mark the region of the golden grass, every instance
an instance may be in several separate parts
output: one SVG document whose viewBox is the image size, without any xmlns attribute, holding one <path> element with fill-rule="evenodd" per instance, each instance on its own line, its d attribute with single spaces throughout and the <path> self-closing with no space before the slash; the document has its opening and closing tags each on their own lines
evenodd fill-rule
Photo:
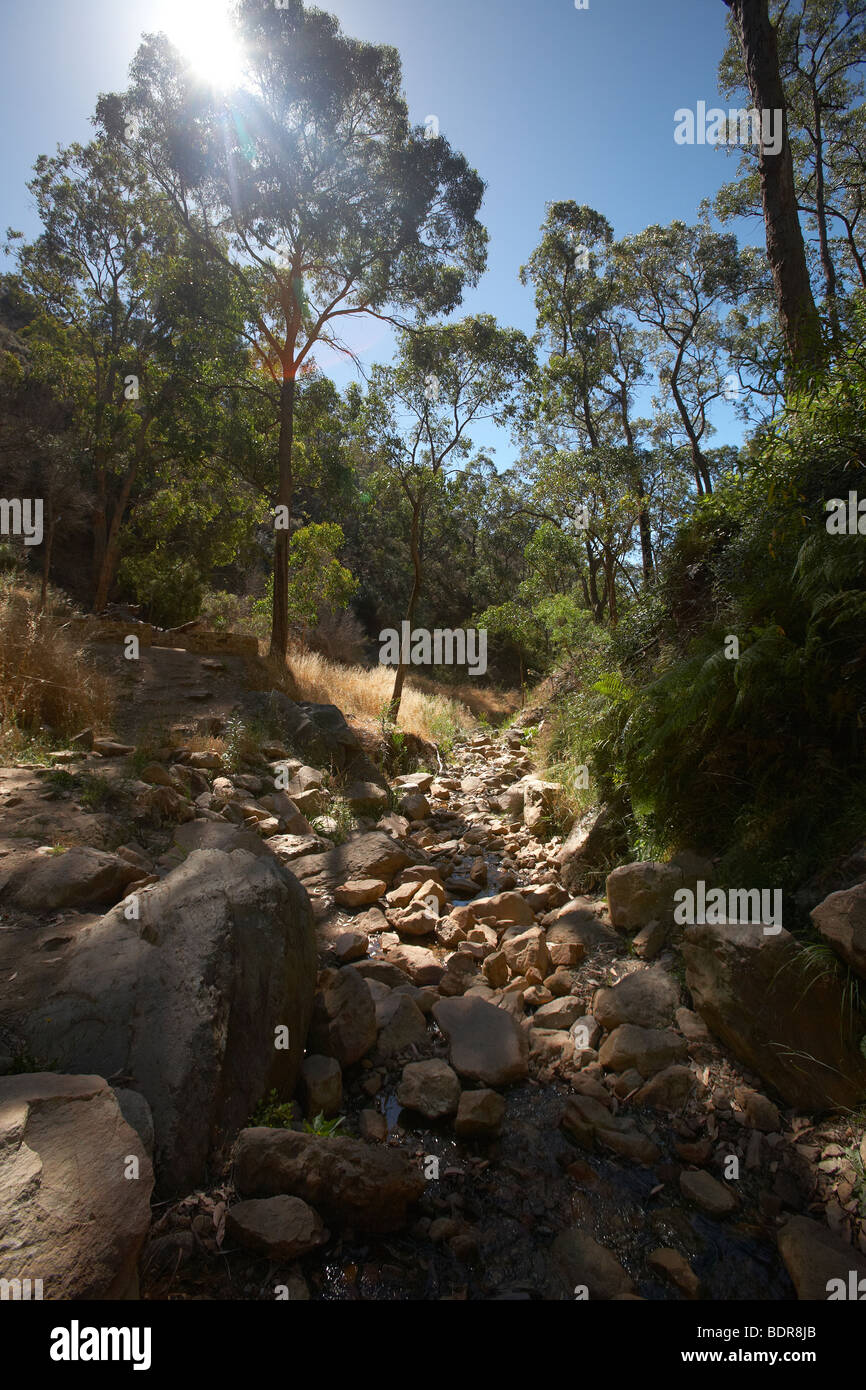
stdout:
<svg viewBox="0 0 866 1390">
<path fill-rule="evenodd" d="M 0 590 L 0 753 L 12 755 L 36 739 L 56 747 L 59 739 L 76 734 L 87 726 L 101 727 L 108 721 L 112 705 L 111 682 L 88 663 L 82 648 L 65 630 L 53 612 L 38 613 L 37 591 L 21 585 L 9 585 Z"/>
<path fill-rule="evenodd" d="M 380 720 L 390 699 L 395 673 L 382 665 L 368 669 L 358 665 L 341 665 L 315 651 L 295 649 L 290 652 L 288 666 L 291 680 L 297 692 L 296 699 L 336 704 L 345 716 L 361 720 Z M 427 683 L 433 690 L 419 690 L 411 677 L 404 686 L 398 722 L 401 729 L 437 743 L 475 726 L 471 711 L 459 700 L 435 691 L 432 681 Z"/>
</svg>

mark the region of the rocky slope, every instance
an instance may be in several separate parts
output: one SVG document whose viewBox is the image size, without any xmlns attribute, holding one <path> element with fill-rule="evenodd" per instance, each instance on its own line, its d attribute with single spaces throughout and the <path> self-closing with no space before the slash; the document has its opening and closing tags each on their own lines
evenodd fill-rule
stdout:
<svg viewBox="0 0 866 1390">
<path fill-rule="evenodd" d="M 623 864 L 608 875 L 604 897 L 577 893 L 618 850 L 615 815 L 586 818 L 564 839 L 550 832 L 557 790 L 536 777 L 521 732 L 477 735 L 456 748 L 448 765 L 385 778 L 338 710 L 250 692 L 242 697 L 273 730 L 245 766 L 178 741 L 134 758 L 132 745 L 85 736 L 51 772 L 35 768 L 0 769 L 0 1276 L 45 1278 L 45 1297 L 136 1295 L 138 1257 L 145 1298 L 825 1298 L 828 1278 L 866 1272 L 866 1142 L 856 1106 L 866 1094 L 866 1061 L 832 975 L 811 984 L 792 936 L 730 925 L 677 928 L 673 892 L 712 876 L 712 866 L 687 853 L 668 864 Z M 862 962 L 864 927 L 857 889 L 828 897 L 814 920 L 853 965 Z M 74 1274 L 97 1147 L 105 1154 L 91 1261 Z M 47 1246 L 71 1252 L 58 1263 L 39 1234 L 39 1206 L 48 1190 L 63 1229 Z M 339 809 L 349 806 L 358 826 L 344 839 Z M 235 704 L 205 716 L 217 732 Z M 148 1219 L 153 1181 L 160 1201 Z"/>
</svg>

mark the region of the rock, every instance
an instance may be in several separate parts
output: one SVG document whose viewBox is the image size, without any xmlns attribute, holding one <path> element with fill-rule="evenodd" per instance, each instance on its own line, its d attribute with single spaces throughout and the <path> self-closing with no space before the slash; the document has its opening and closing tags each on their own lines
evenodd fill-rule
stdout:
<svg viewBox="0 0 866 1390">
<path fill-rule="evenodd" d="M 105 738 L 94 738 L 92 744 L 92 750 L 104 758 L 127 757 L 135 751 L 133 746 L 123 744 L 117 741 Z"/>
<path fill-rule="evenodd" d="M 138 1135 L 149 1158 L 153 1159 L 154 1143 L 154 1130 L 152 1114 L 147 1100 L 140 1092 L 124 1087 L 112 1086 L 121 1112 L 125 1121 Z"/>
<path fill-rule="evenodd" d="M 680 1175 L 679 1183 L 681 1192 L 686 1199 L 712 1216 L 721 1217 L 729 1214 L 737 1208 L 737 1200 L 730 1189 L 704 1171 L 683 1170 Z"/>
<path fill-rule="evenodd" d="M 758 925 L 726 923 L 687 926 L 682 950 L 686 965 L 686 982 L 698 1010 L 707 1025 L 749 1069 L 758 1074 L 790 1104 L 807 1111 L 858 1107 L 866 1090 L 866 1059 L 859 1047 L 864 1025 L 854 1024 L 839 981 L 828 974 L 816 975 L 808 969 L 808 955 L 786 930 L 766 936 Z"/>
<path fill-rule="evenodd" d="M 279 822 L 278 829 L 286 835 L 295 837 L 312 836 L 312 829 L 307 819 L 291 799 L 281 790 L 261 796 L 261 806 L 273 812 Z"/>
<path fill-rule="evenodd" d="M 407 974 L 412 981 L 419 986 L 439 984 L 444 974 L 442 963 L 434 953 L 427 948 L 400 943 L 388 946 L 386 953 L 387 961 L 398 967 Z"/>
<path fill-rule="evenodd" d="M 426 797 L 419 791 L 410 791 L 401 798 L 398 805 L 399 812 L 411 822 L 417 822 L 427 820 L 431 813 L 430 805 Z"/>
<path fill-rule="evenodd" d="M 339 905 L 352 908 L 366 906 L 373 904 L 385 893 L 387 886 L 385 880 L 374 878 L 348 880 L 334 890 L 334 899 Z"/>
<path fill-rule="evenodd" d="M 847 890 L 830 893 L 811 913 L 811 918 L 817 929 L 841 958 L 861 977 L 866 978 L 866 881 Z"/>
<path fill-rule="evenodd" d="M 679 1251 L 669 1248 L 658 1248 L 647 1255 L 647 1263 L 652 1269 L 681 1292 L 688 1299 L 696 1299 L 700 1297 L 700 1282 L 686 1259 Z"/>
<path fill-rule="evenodd" d="M 312 1054 L 305 1057 L 301 1065 L 300 1074 L 301 1091 L 304 1097 L 305 1113 L 309 1119 L 321 1113 L 328 1117 L 338 1114 L 342 1107 L 342 1070 L 336 1058 Z"/>
<path fill-rule="evenodd" d="M 376 1021 L 379 1031 L 376 1043 L 376 1059 L 383 1061 L 402 1052 L 413 1045 L 423 1045 L 428 1038 L 425 1017 L 413 999 L 396 989 L 375 1006 Z"/>
<path fill-rule="evenodd" d="M 402 909 L 408 906 L 420 891 L 421 883 L 417 880 L 402 883 L 387 893 L 386 900 L 389 906 L 396 909 Z"/>
<path fill-rule="evenodd" d="M 664 947 L 670 933 L 670 926 L 663 922 L 651 921 L 636 934 L 632 941 L 632 947 L 636 956 L 640 959 L 648 961 L 654 959 Z"/>
<path fill-rule="evenodd" d="M 501 949 L 513 974 L 524 975 L 531 969 L 537 970 L 542 978 L 549 973 L 551 963 L 544 930 L 536 925 L 526 931 L 520 931 L 512 936 L 507 932 L 502 936 Z"/>
<path fill-rule="evenodd" d="M 359 1129 L 362 1139 L 374 1142 L 384 1142 L 388 1135 L 388 1125 L 385 1115 L 373 1109 L 365 1108 L 359 1114 Z"/>
<path fill-rule="evenodd" d="M 335 887 L 350 880 L 363 879 L 382 879 L 388 884 L 397 872 L 420 857 L 379 830 L 351 835 L 343 844 L 323 854 L 303 856 L 293 862 L 292 871 L 310 892 L 332 892 Z"/>
<path fill-rule="evenodd" d="M 499 1134 L 505 1111 L 505 1101 L 497 1092 L 490 1089 L 480 1089 L 473 1091 L 463 1091 L 460 1096 L 455 1125 L 455 1133 L 462 1138 L 494 1138 Z"/>
<path fill-rule="evenodd" d="M 735 1090 L 735 1098 L 745 1114 L 746 1122 L 752 1128 L 767 1133 L 778 1133 L 783 1125 L 778 1107 L 768 1098 L 752 1088 L 738 1087 Z"/>
<path fill-rule="evenodd" d="M 563 789 L 561 784 L 554 782 L 545 782 L 535 778 L 530 778 L 525 782 L 523 819 L 526 828 L 535 829 L 548 817 L 552 814 Z"/>
<path fill-rule="evenodd" d="M 579 1288 L 585 1288 L 590 1300 L 609 1300 L 619 1295 L 635 1292 L 633 1282 L 614 1255 L 581 1229 L 575 1227 L 561 1233 L 553 1243 L 552 1256 L 571 1295 Z"/>
<path fill-rule="evenodd" d="M 399 1230 L 407 1221 L 407 1208 L 420 1197 L 426 1183 L 420 1168 L 413 1166 L 402 1152 L 386 1148 L 371 1148 L 361 1141 L 335 1135 L 328 1138 L 282 1129 L 250 1128 L 239 1133 L 234 1156 L 234 1180 L 239 1192 L 253 1196 L 295 1195 L 312 1204 L 330 1222 L 349 1225 L 361 1231 L 384 1233 Z"/>
<path fill-rule="evenodd" d="M 157 1174 L 161 1191 L 188 1191 L 205 1178 L 206 1167 L 224 1141 L 243 1124 L 260 1098 L 272 1089 L 290 1095 L 295 1087 L 312 1007 L 315 973 L 315 940 L 308 899 L 296 881 L 269 854 L 199 850 L 139 897 L 139 918 L 126 919 L 122 903 L 101 918 L 79 920 L 58 961 L 39 946 L 57 934 L 56 925 L 29 931 L 26 952 L 18 931 L 0 932 L 5 1017 L 14 1020 L 32 1055 L 57 1059 L 58 1068 L 129 1077 L 148 1102 L 153 1115 Z"/>
<path fill-rule="evenodd" d="M 397 1099 L 403 1107 L 416 1111 L 432 1121 L 456 1113 L 461 1095 L 460 1081 L 452 1068 L 438 1058 L 408 1064 L 403 1068 L 402 1077 L 397 1090 Z"/>
<path fill-rule="evenodd" d="M 343 794 L 353 813 L 360 816 L 377 816 L 388 807 L 389 797 L 387 789 L 371 782 L 363 782 L 357 781 L 347 786 Z"/>
<path fill-rule="evenodd" d="M 684 1108 L 696 1080 L 689 1067 L 673 1065 L 658 1072 L 639 1090 L 636 1099 L 638 1104 L 668 1111 L 676 1111 Z"/>
<path fill-rule="evenodd" d="M 675 1062 L 683 1060 L 688 1053 L 685 1040 L 672 1030 L 659 1030 L 644 1028 L 629 1024 L 624 1024 L 615 1029 L 604 1041 L 599 1051 L 599 1061 L 605 1069 L 620 1072 L 634 1066 L 646 1078 Z"/>
<path fill-rule="evenodd" d="M 353 963 L 347 967 L 351 972 L 356 974 L 366 982 L 369 986 L 371 982 L 390 988 L 407 983 L 408 977 L 406 972 L 395 965 L 380 958 L 366 958 L 365 960 Z"/>
<path fill-rule="evenodd" d="M 476 920 L 480 922 L 489 922 L 495 925 L 514 925 L 531 927 L 535 925 L 535 918 L 531 908 L 519 892 L 510 891 L 499 893 L 485 899 L 476 900 L 471 904 Z"/>
<path fill-rule="evenodd" d="M 136 1299 L 138 1295 L 138 1259 L 150 1228 L 150 1197 L 153 1186 L 152 1165 L 136 1132 L 124 1120 L 116 1098 L 108 1083 L 99 1076 L 26 1073 L 0 1078 L 0 1280 L 41 1280 L 44 1300 Z M 130 1177 L 130 1157 L 138 1163 L 138 1176 Z"/>
<path fill-rule="evenodd" d="M 560 1029 L 569 1029 L 581 1016 L 581 1005 L 577 999 L 565 996 L 553 1000 L 537 1009 L 533 1018 L 533 1026 L 541 1028 Z"/>
<path fill-rule="evenodd" d="M 698 1044 L 710 1043 L 710 1033 L 700 1016 L 687 1008 L 678 1008 L 675 1013 L 676 1026 L 684 1035 L 688 1041 Z"/>
<path fill-rule="evenodd" d="M 367 954 L 369 939 L 363 932 L 354 931 L 342 932 L 334 942 L 334 952 L 338 960 L 342 964 L 365 958 Z"/>
<path fill-rule="evenodd" d="M 144 767 L 139 775 L 140 780 L 146 783 L 153 785 L 174 786 L 171 775 L 166 767 L 158 763 L 150 763 Z"/>
<path fill-rule="evenodd" d="M 264 1254 L 274 1261 L 298 1258 L 311 1252 L 327 1242 L 329 1235 L 316 1211 L 303 1200 L 295 1196 L 279 1195 L 274 1197 L 254 1199 L 238 1203 L 226 1211 L 226 1232 L 233 1240 L 244 1247 Z"/>
<path fill-rule="evenodd" d="M 623 806 L 617 802 L 597 810 L 591 810 L 575 823 L 557 856 L 562 884 L 572 892 L 580 892 L 588 886 L 603 881 L 608 865 L 627 851 L 628 846 Z"/>
<path fill-rule="evenodd" d="M 835 1235 L 822 1223 L 800 1215 L 789 1217 L 777 1234 L 779 1251 L 801 1301 L 826 1301 L 832 1297 L 862 1300 L 864 1289 L 862 1285 L 851 1294 L 851 1273 L 858 1282 L 866 1277 L 866 1258 L 855 1248 Z"/>
<path fill-rule="evenodd" d="M 634 1024 L 645 1028 L 662 1028 L 672 1023 L 679 1000 L 679 988 L 669 974 L 658 966 L 632 972 L 612 987 L 598 990 L 593 1000 L 592 1012 L 604 1030 L 612 1030 L 624 1023 Z"/>
<path fill-rule="evenodd" d="M 509 977 L 509 968 L 507 959 L 503 951 L 497 951 L 485 957 L 481 967 L 483 975 L 490 986 L 495 989 L 507 984 Z"/>
<path fill-rule="evenodd" d="M 669 925 L 673 922 L 674 892 L 683 884 L 683 871 L 677 867 L 654 861 L 647 861 L 620 865 L 609 874 L 606 881 L 606 891 L 612 924 L 619 930 L 633 932 L 654 921 Z"/>
<path fill-rule="evenodd" d="M 571 900 L 562 907 L 543 919 L 547 932 L 548 947 L 553 964 L 566 966 L 580 964 L 588 950 L 600 945 L 620 945 L 620 939 L 605 919 L 606 908 L 604 903 L 597 903 L 587 897 L 579 897 Z M 554 950 L 560 946 L 569 947 L 568 954 L 563 956 Z"/>
<path fill-rule="evenodd" d="M 223 758 L 217 753 L 209 751 L 197 751 L 189 754 L 188 762 L 191 767 L 202 769 L 222 770 L 223 766 Z"/>
<path fill-rule="evenodd" d="M 72 847 L 61 854 L 29 853 L 17 865 L 6 885 L 9 900 L 26 911 L 41 914 L 65 908 L 112 905 L 122 899 L 129 884 L 142 876 L 140 870 L 118 855 L 87 847 Z"/>
<path fill-rule="evenodd" d="M 159 862 L 172 867 L 182 864 L 194 850 L 218 850 L 229 853 L 240 849 L 256 857 L 268 857 L 269 850 L 256 833 L 243 827 L 224 823 L 197 820 L 177 827 L 173 835 L 172 845 L 165 859 Z"/>
<path fill-rule="evenodd" d="M 352 969 L 325 969 L 319 976 L 319 987 L 315 997 L 307 1042 L 308 1050 L 336 1059 L 342 1066 L 348 1066 L 360 1060 L 376 1042 L 376 1013 L 371 996 L 362 979 Z"/>
<path fill-rule="evenodd" d="M 433 1008 L 433 1017 L 449 1041 L 451 1064 L 460 1076 L 494 1087 L 522 1079 L 528 1072 L 528 1050 L 525 1035 L 507 1011 L 498 1008 L 477 997 L 441 999 Z"/>
</svg>

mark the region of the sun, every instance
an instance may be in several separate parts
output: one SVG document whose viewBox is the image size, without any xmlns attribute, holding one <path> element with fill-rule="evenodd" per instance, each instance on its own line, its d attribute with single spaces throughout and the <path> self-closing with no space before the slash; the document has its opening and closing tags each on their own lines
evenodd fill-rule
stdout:
<svg viewBox="0 0 866 1390">
<path fill-rule="evenodd" d="M 229 15 L 230 0 L 171 0 L 165 5 L 161 26 L 172 42 L 188 61 L 192 69 L 200 78 L 221 90 L 229 90 L 241 84 L 244 74 L 243 56 L 236 39 Z"/>
</svg>

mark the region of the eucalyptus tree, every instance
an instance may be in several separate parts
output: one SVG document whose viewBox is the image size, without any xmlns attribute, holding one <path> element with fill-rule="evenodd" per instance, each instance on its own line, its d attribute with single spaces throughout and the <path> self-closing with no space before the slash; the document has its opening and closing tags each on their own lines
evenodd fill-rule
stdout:
<svg viewBox="0 0 866 1390">
<path fill-rule="evenodd" d="M 864 245 L 866 234 L 866 137 L 864 99 L 866 76 L 866 0 L 772 0 L 769 13 L 776 32 L 780 76 L 784 89 L 797 206 L 814 241 L 829 321 L 835 337 L 839 329 L 839 299 L 850 284 L 866 284 Z M 741 148 L 739 178 L 719 191 L 715 205 L 721 217 L 761 214 L 761 193 L 757 150 L 747 145 Z M 732 21 L 731 40 L 720 64 L 720 82 L 729 96 L 747 87 L 741 42 Z"/>
<path fill-rule="evenodd" d="M 138 495 L 153 487 L 160 468 L 183 455 L 190 466 L 197 452 L 196 425 L 205 430 L 205 400 L 192 387 L 193 378 L 211 378 L 225 341 L 201 331 L 201 304 L 210 297 L 225 306 L 225 296 L 195 263 L 195 250 L 164 200 L 158 197 L 145 172 L 117 143 L 100 137 L 86 145 L 73 144 L 52 156 L 39 156 L 30 186 L 42 224 L 41 234 L 29 244 L 14 234 L 18 276 L 40 311 L 27 331 L 32 367 L 72 408 L 72 428 L 84 478 L 92 495 L 92 601 L 95 612 L 104 608 L 117 572 L 128 514 Z"/>
<path fill-rule="evenodd" d="M 533 369 L 534 359 L 530 343 L 520 331 L 499 326 L 491 315 L 476 315 L 451 324 L 435 323 L 401 335 L 396 364 L 373 368 L 365 409 L 364 427 L 381 467 L 396 485 L 405 502 L 409 520 L 409 546 L 412 580 L 405 616 L 411 627 L 424 579 L 423 527 L 427 508 L 434 494 L 442 494 L 446 479 L 473 450 L 469 429 L 483 420 L 504 421 L 512 416 L 517 389 Z M 388 715 L 392 723 L 397 721 L 407 666 L 402 644 Z"/>
<path fill-rule="evenodd" d="M 192 236 L 237 279 L 249 316 L 250 349 L 276 393 L 272 396 L 278 470 L 271 651 L 283 657 L 288 637 L 288 560 L 294 485 L 293 457 L 297 379 L 311 364 L 317 347 L 353 353 L 342 335 L 347 320 L 367 315 L 405 326 L 416 316 L 451 312 L 459 303 L 465 285 L 475 283 L 486 261 L 486 234 L 478 219 L 483 181 L 443 136 L 410 125 L 401 85 L 401 60 L 393 47 L 362 42 L 343 35 L 336 18 L 294 0 L 242 0 L 237 9 L 238 39 L 245 49 L 246 84 L 226 96 L 202 85 L 163 37 L 147 37 L 133 62 L 129 92 L 101 100 L 101 116 L 158 184 Z"/>
</svg>

